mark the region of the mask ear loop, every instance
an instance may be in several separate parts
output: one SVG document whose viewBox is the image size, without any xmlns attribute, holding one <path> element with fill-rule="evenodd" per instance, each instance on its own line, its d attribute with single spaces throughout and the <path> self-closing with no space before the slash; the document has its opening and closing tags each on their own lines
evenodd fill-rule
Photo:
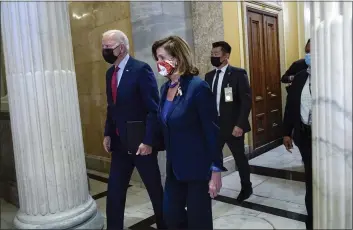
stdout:
<svg viewBox="0 0 353 230">
<path fill-rule="evenodd" d="M 170 74 L 170 76 L 174 74 L 176 69 L 177 69 L 178 63 L 179 62 L 175 61 L 174 67 Z"/>
<path fill-rule="evenodd" d="M 114 50 L 118 48 L 118 47 L 122 45 L 122 43 L 118 45 L 113 49 L 113 53 L 114 51 Z M 121 48 L 120 51 L 117 57 L 118 59 L 119 57 L 120 56 L 122 52 L 121 53 Z"/>
</svg>

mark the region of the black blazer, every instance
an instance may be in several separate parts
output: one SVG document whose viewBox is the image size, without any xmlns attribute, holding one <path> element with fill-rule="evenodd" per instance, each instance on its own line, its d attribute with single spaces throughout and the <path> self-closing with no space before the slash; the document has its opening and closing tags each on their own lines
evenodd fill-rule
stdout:
<svg viewBox="0 0 353 230">
<path fill-rule="evenodd" d="M 293 81 L 290 81 L 289 76 L 293 76 L 300 72 L 301 71 L 308 68 L 307 64 L 305 63 L 305 59 L 301 59 L 292 63 L 292 64 L 282 77 L 281 80 L 282 83 L 290 83 Z"/>
<path fill-rule="evenodd" d="M 306 68 L 296 75 L 288 92 L 286 106 L 284 115 L 283 126 L 284 131 L 283 136 L 292 136 L 293 131 L 293 138 L 296 145 L 300 146 L 299 140 L 301 121 L 300 107 L 301 103 L 301 97 L 302 91 L 307 80 L 309 75 Z"/>
<path fill-rule="evenodd" d="M 250 124 L 248 119 L 252 104 L 251 91 L 248 78 L 247 73 L 244 69 L 234 67 L 229 65 L 227 68 L 223 78 L 220 102 L 220 131 L 221 135 L 226 136 L 232 135 L 232 133 L 234 126 L 238 126 L 242 129 L 244 133 L 249 132 L 251 129 Z M 233 102 L 225 102 L 224 88 L 226 88 L 228 84 L 232 87 L 233 97 Z M 217 70 L 213 70 L 205 75 L 205 79 L 212 89 L 212 84 Z"/>
</svg>

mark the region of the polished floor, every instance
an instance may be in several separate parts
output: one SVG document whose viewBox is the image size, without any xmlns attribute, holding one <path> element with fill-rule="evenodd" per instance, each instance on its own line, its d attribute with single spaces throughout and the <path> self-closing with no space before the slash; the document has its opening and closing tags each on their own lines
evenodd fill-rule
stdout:
<svg viewBox="0 0 353 230">
<path fill-rule="evenodd" d="M 246 201 L 240 204 L 236 203 L 236 198 L 240 190 L 240 182 L 238 172 L 230 174 L 223 178 L 223 187 L 220 194 L 213 202 L 214 229 L 305 229 L 304 221 L 306 213 L 304 201 L 305 190 L 303 168 L 299 151 L 295 148 L 292 154 L 286 152 L 282 146 L 281 146 L 250 160 L 251 173 L 251 179 L 253 184 L 254 194 Z M 131 229 L 151 229 L 155 228 L 152 206 L 146 191 L 140 184 L 132 182 L 128 192 L 125 215 L 125 227 Z M 105 217 L 107 181 L 107 175 L 100 173 L 89 171 L 90 189 L 93 198 L 96 200 L 98 207 Z M 17 210 L 17 208 L 1 200 L 1 229 L 7 229 L 12 227 L 12 221 Z"/>
</svg>

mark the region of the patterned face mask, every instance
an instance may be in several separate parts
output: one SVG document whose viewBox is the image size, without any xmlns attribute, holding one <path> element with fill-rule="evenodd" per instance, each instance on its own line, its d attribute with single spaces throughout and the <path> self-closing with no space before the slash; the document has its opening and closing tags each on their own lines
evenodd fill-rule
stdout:
<svg viewBox="0 0 353 230">
<path fill-rule="evenodd" d="M 168 61 L 158 61 L 157 63 L 157 67 L 159 74 L 166 77 L 172 75 L 175 69 L 175 66 L 171 63 L 173 62 L 166 60 Z"/>
</svg>

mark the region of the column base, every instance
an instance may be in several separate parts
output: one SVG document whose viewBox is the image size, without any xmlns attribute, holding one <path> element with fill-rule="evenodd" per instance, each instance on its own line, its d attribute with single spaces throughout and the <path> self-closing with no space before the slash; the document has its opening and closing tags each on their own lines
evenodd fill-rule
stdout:
<svg viewBox="0 0 353 230">
<path fill-rule="evenodd" d="M 104 227 L 104 218 L 101 212 L 97 210 L 97 213 L 90 219 L 86 222 L 80 225 L 73 228 L 74 229 L 87 229 L 102 230 Z"/>
<path fill-rule="evenodd" d="M 14 224 L 15 228 L 20 229 L 90 229 L 99 230 L 103 229 L 104 225 L 104 218 L 97 208 L 96 202 L 95 202 L 90 195 L 88 201 L 84 204 L 71 210 L 54 214 L 48 215 L 28 215 L 20 211 L 17 214 L 14 220 Z"/>
</svg>

